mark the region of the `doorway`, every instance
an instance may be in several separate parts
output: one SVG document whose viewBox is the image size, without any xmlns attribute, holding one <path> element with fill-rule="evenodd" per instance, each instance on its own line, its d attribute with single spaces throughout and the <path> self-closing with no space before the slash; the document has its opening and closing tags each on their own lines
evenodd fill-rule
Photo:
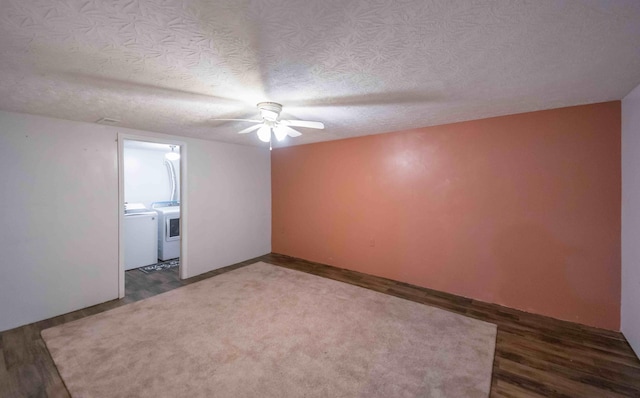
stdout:
<svg viewBox="0 0 640 398">
<path fill-rule="evenodd" d="M 175 273 L 176 267 L 181 280 L 186 278 L 186 205 L 186 146 L 184 142 L 160 139 L 149 137 L 118 134 L 119 196 L 119 299 L 125 296 L 125 283 L 131 273 L 150 273 L 171 269 Z"/>
</svg>

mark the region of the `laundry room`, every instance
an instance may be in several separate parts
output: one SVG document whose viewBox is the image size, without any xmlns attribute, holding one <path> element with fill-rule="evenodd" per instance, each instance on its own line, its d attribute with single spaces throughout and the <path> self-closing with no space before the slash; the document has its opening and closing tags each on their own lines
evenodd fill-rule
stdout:
<svg viewBox="0 0 640 398">
<path fill-rule="evenodd" d="M 125 140 L 123 144 L 123 164 L 125 213 L 123 226 L 124 252 L 124 263 L 126 271 L 137 269 L 145 273 L 178 267 L 180 254 L 180 146 L 130 140 Z"/>
</svg>

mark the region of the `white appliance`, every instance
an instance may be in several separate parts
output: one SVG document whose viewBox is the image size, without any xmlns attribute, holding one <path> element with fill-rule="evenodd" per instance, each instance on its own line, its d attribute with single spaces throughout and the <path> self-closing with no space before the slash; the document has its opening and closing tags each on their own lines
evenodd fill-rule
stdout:
<svg viewBox="0 0 640 398">
<path fill-rule="evenodd" d="M 153 209 L 157 212 L 158 216 L 157 237 L 157 250 L 158 258 L 163 261 L 180 257 L 180 207 L 174 202 L 170 202 L 173 205 L 164 207 L 161 205 L 168 202 L 158 202 L 152 205 Z"/>
<path fill-rule="evenodd" d="M 124 254 L 125 270 L 134 269 L 140 267 L 157 263 L 157 252 L 158 242 L 157 238 L 158 230 L 158 216 L 156 212 L 146 208 L 140 204 L 125 204 L 124 227 Z"/>
</svg>

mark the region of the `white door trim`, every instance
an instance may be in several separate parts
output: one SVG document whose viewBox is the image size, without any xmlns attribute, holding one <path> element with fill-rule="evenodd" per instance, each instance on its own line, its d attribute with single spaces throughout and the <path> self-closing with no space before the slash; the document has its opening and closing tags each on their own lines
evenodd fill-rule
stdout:
<svg viewBox="0 0 640 398">
<path fill-rule="evenodd" d="M 180 261 L 179 270 L 180 278 L 184 280 L 187 276 L 188 262 L 187 238 L 186 234 L 188 222 L 187 172 L 187 146 L 186 142 L 177 140 L 152 137 L 149 136 L 118 133 L 118 245 L 118 264 L 119 270 L 118 275 L 118 297 L 121 298 L 125 297 L 124 236 L 123 226 L 124 222 L 124 140 L 131 140 L 180 146 L 180 238 Z"/>
</svg>

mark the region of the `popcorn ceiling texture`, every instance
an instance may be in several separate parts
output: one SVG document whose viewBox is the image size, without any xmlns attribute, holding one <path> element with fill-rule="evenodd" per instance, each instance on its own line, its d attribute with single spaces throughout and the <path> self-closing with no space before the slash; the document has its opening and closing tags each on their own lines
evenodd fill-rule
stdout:
<svg viewBox="0 0 640 398">
<path fill-rule="evenodd" d="M 163 1 L 33 0 L 3 0 L 0 9 L 0 109 L 91 122 L 105 116 L 121 120 L 121 126 L 184 136 L 254 145 L 260 145 L 254 134 L 236 135 L 247 124 L 212 120 L 216 118 L 257 117 L 256 103 L 267 99 L 284 104 L 283 117 L 323 121 L 328 128 L 324 131 L 302 129 L 303 136 L 285 141 L 282 145 L 301 144 L 558 107 L 620 99 L 640 82 L 640 2 L 633 0 L 603 1 L 426 1 L 422 0 L 328 1 L 261 0 L 229 1 L 167 0 Z"/>
</svg>

